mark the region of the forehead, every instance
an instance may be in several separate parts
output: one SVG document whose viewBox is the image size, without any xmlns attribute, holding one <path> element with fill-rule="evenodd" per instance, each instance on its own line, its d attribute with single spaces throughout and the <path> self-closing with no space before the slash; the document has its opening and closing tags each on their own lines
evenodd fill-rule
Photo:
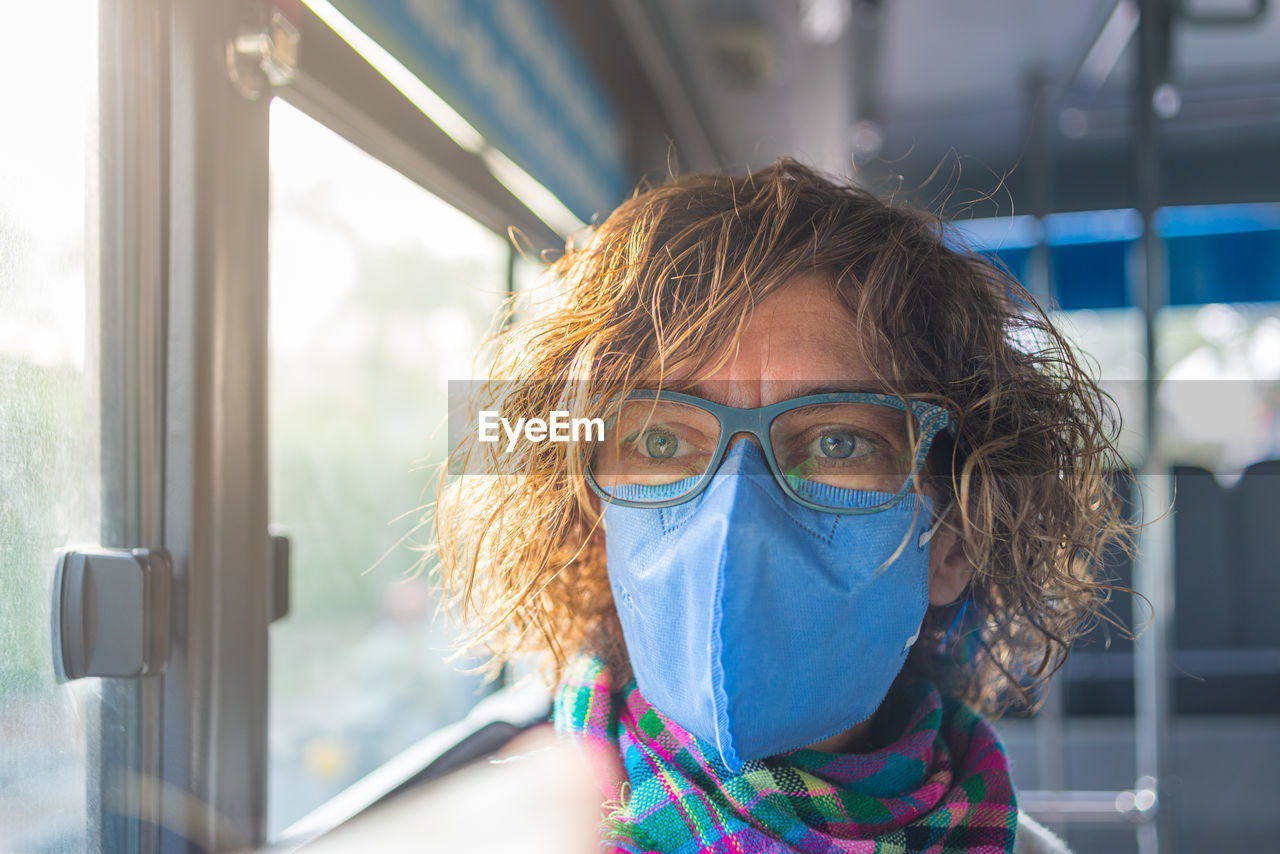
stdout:
<svg viewBox="0 0 1280 854">
<path fill-rule="evenodd" d="M 872 365 L 875 355 L 864 353 L 859 344 L 859 320 L 837 295 L 834 286 L 824 277 L 814 275 L 792 278 L 768 295 L 751 311 L 740 334 L 727 350 L 707 360 L 705 370 L 697 372 L 694 394 L 732 406 L 757 407 L 811 393 L 815 389 L 847 388 L 852 391 L 878 387 Z"/>
</svg>

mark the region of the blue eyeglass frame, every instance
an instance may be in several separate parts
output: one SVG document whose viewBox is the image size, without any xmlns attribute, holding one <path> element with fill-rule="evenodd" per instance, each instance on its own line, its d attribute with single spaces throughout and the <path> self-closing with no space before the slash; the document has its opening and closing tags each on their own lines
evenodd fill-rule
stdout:
<svg viewBox="0 0 1280 854">
<path fill-rule="evenodd" d="M 624 400 L 661 400 L 692 405 L 707 411 L 718 420 L 721 432 L 709 466 L 692 489 L 683 495 L 652 502 L 637 501 L 613 497 L 597 483 L 588 465 L 585 478 L 590 489 L 601 499 L 616 506 L 658 509 L 679 505 L 695 498 L 705 490 L 723 463 L 731 440 L 740 433 L 756 436 L 773 476 L 788 497 L 809 509 L 845 515 L 863 515 L 886 511 L 900 503 L 908 493 L 915 473 L 919 471 L 938 432 L 946 428 L 954 435 L 951 418 L 945 408 L 923 401 L 905 399 L 892 395 L 869 392 L 832 392 L 799 397 L 756 408 L 739 408 L 716 403 L 690 394 L 641 388 L 629 394 Z M 911 413 L 921 428 L 920 438 L 912 468 L 901 487 L 887 503 L 874 507 L 835 507 L 817 503 L 803 497 L 790 485 L 775 458 L 769 431 L 774 420 L 783 413 L 806 406 L 826 403 L 868 403 L 882 405 Z"/>
</svg>

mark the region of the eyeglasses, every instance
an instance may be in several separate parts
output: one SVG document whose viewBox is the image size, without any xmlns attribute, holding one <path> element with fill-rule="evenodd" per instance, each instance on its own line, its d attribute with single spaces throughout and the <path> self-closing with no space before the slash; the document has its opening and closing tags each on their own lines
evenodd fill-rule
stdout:
<svg viewBox="0 0 1280 854">
<path fill-rule="evenodd" d="M 935 404 L 880 393 L 842 392 L 810 395 L 747 410 L 723 405 L 691 395 L 667 391 L 637 390 L 621 401 L 605 423 L 604 440 L 597 443 L 587 468 L 587 484 L 600 498 L 619 506 L 662 508 L 689 501 L 705 490 L 722 463 L 732 438 L 742 432 L 756 437 L 774 478 L 787 495 L 805 507 L 842 514 L 865 514 L 887 510 L 904 499 L 938 432 L 951 424 L 947 411 Z"/>
</svg>

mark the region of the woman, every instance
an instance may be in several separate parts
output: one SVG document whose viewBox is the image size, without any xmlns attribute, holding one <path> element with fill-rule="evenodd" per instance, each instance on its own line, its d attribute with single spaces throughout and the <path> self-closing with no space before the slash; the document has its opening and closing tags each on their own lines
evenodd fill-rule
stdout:
<svg viewBox="0 0 1280 854">
<path fill-rule="evenodd" d="M 438 509 L 442 580 L 498 662 L 530 649 L 546 652 L 557 681 L 556 729 L 587 747 L 608 796 L 610 844 L 623 851 L 963 851 L 1063 850 L 1017 810 L 1005 753 L 985 718 L 1049 677 L 1106 599 L 1093 567 L 1108 545 L 1130 543 L 1105 473 L 1118 464 L 1105 398 L 1029 295 L 1005 274 L 972 253 L 954 250 L 943 223 L 785 161 L 746 177 L 694 175 L 636 194 L 552 266 L 558 296 L 496 342 L 491 405 L 512 421 L 560 412 L 598 420 L 599 432 L 568 442 L 468 443 L 456 453 L 452 470 L 498 475 L 460 478 Z"/>
</svg>

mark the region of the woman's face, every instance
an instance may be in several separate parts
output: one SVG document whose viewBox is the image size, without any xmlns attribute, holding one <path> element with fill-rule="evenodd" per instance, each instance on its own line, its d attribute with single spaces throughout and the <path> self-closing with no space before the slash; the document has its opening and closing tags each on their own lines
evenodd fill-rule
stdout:
<svg viewBox="0 0 1280 854">
<path fill-rule="evenodd" d="M 856 318 L 836 296 L 827 280 L 816 275 L 795 277 L 759 303 L 748 317 L 746 325 L 722 367 L 700 378 L 692 393 L 721 404 L 744 408 L 758 407 L 817 392 L 842 390 L 855 391 L 880 390 L 871 367 L 875 355 L 861 352 L 856 343 Z M 973 572 L 957 533 L 943 525 L 931 542 L 929 574 L 929 604 L 943 605 L 957 600 Z M 732 441 L 756 441 L 753 437 L 740 436 Z"/>
</svg>

